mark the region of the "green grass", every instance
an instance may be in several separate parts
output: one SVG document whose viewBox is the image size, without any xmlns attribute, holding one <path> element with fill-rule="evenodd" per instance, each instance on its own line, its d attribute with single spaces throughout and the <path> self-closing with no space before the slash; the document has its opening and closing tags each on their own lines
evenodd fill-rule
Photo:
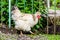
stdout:
<svg viewBox="0 0 60 40">
<path fill-rule="evenodd" d="M 50 6 L 52 7 L 50 8 L 55 10 L 55 7 L 54 6 Z M 60 10 L 60 8 L 57 8 L 56 6 L 56 10 Z"/>
<path fill-rule="evenodd" d="M 49 35 L 45 34 L 47 36 L 48 40 L 60 40 L 60 35 L 48 34 Z"/>
<path fill-rule="evenodd" d="M 60 35 L 48 34 L 40 34 L 46 36 L 48 40 L 60 40 Z M 33 38 L 33 37 L 37 35 L 28 35 Z"/>
</svg>

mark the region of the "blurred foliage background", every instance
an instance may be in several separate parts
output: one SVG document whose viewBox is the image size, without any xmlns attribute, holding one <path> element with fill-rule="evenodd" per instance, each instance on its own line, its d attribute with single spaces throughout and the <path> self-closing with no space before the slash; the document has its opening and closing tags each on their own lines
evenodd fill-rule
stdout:
<svg viewBox="0 0 60 40">
<path fill-rule="evenodd" d="M 11 7 L 15 5 L 19 8 L 21 12 L 33 14 L 31 13 L 35 13 L 35 12 L 40 10 L 41 14 L 47 14 L 47 10 L 46 9 L 47 7 L 46 6 L 47 0 L 11 0 Z M 8 4 L 8 0 L 1 0 L 0 3 L 1 7 L 0 5 L 0 24 L 1 22 L 7 25 L 8 26 L 9 21 L 8 23 L 9 15 L 8 11 L 9 12 L 8 6 L 9 8 Z M 41 18 L 37 25 L 34 26 L 37 26 L 31 29 L 33 30 L 37 30 L 45 28 L 47 24 L 47 20 L 43 17 L 41 17 Z M 51 2 L 51 7 L 53 10 L 54 6 L 54 0 L 50 0 Z M 59 6 L 58 8 L 57 5 L 60 5 L 59 2 L 60 4 L 60 0 L 56 0 L 56 6 L 59 10 Z M 12 19 L 11 22 L 12 24 L 10 25 L 14 26 L 14 23 Z M 1 16 L 2 16 L 2 17 L 1 18 Z"/>
<path fill-rule="evenodd" d="M 56 4 L 56 9 L 59 10 L 60 10 L 60 0 L 56 0 L 56 3 L 54 3 L 54 0 L 49 1 L 52 3 L 50 3 L 51 9 L 54 9 L 54 5 Z"/>
</svg>

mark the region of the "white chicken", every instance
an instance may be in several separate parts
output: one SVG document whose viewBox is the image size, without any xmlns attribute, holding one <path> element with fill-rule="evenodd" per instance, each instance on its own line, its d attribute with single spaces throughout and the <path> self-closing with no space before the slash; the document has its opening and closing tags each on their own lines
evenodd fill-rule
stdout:
<svg viewBox="0 0 60 40">
<path fill-rule="evenodd" d="M 38 23 L 38 19 L 40 19 L 40 12 L 36 12 L 35 14 L 27 14 L 20 12 L 21 11 L 17 8 L 19 7 L 14 6 L 12 9 L 12 18 L 15 23 L 15 27 L 17 30 L 21 30 L 26 31 L 32 33 L 33 35 L 33 32 L 31 30 L 32 26 L 33 28 L 35 24 L 36 25 Z M 22 31 L 21 31 L 21 35 L 22 35 Z"/>
</svg>

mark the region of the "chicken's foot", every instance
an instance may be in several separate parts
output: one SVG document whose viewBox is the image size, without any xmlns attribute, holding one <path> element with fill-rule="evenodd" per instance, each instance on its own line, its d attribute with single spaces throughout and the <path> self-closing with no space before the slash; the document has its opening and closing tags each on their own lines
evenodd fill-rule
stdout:
<svg viewBox="0 0 60 40">
<path fill-rule="evenodd" d="M 20 31 L 21 37 L 23 35 L 22 31 Z"/>
<path fill-rule="evenodd" d="M 35 34 L 31 31 L 30 32 L 31 34 Z"/>
<path fill-rule="evenodd" d="M 23 34 L 21 30 L 20 33 L 19 37 L 20 35 L 20 37 L 24 35 Z"/>
</svg>

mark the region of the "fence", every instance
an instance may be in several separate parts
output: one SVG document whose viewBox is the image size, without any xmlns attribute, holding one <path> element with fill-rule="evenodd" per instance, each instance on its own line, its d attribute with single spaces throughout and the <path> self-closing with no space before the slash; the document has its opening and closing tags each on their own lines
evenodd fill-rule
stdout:
<svg viewBox="0 0 60 40">
<path fill-rule="evenodd" d="M 19 0 L 13 0 L 14 1 L 14 4 L 12 3 L 12 0 L 7 0 L 3 3 L 4 0 L 2 0 L 0 1 L 0 4 L 1 5 L 0 8 L 1 10 L 0 10 L 0 16 L 1 16 L 1 19 L 0 22 L 1 24 L 5 23 L 6 24 L 6 22 L 9 28 L 11 28 L 11 25 L 12 25 L 12 19 L 11 19 L 11 8 L 13 5 L 20 6 L 16 4 L 20 4 L 20 3 L 18 3 Z M 29 4 L 31 9 L 28 10 L 31 10 L 32 9 L 32 11 L 29 11 L 29 13 L 33 13 L 36 12 L 36 10 L 42 11 L 42 14 L 44 11 L 40 10 L 41 9 L 41 3 L 40 2 L 41 2 L 41 0 L 37 0 L 38 3 L 37 5 L 38 5 L 38 8 L 36 8 L 36 10 L 34 10 L 35 7 L 34 7 L 34 0 L 31 0 L 31 4 Z M 49 26 L 48 25 L 49 23 L 48 23 L 48 19 L 50 19 L 48 18 L 49 16 L 48 14 L 49 14 L 49 11 L 48 10 L 50 9 L 50 0 L 48 0 L 46 1 L 47 4 L 44 5 L 46 6 L 47 9 L 47 12 L 46 13 L 47 13 L 47 35 L 49 31 L 48 29 L 49 29 Z M 54 10 L 55 10 L 55 14 L 54 14 L 54 34 L 56 33 L 56 0 L 54 0 L 55 1 L 54 3 L 55 3 L 54 7 L 55 9 Z M 27 0 L 24 0 L 22 1 L 23 3 L 21 3 L 22 5 L 24 5 L 24 7 L 23 6 L 21 6 L 21 8 L 20 9 L 22 8 L 22 9 L 24 9 L 24 10 L 22 10 L 23 12 L 27 12 L 27 11 L 25 11 L 26 9 L 25 8 L 28 8 L 26 7 L 27 6 L 27 3 L 26 3 Z M 7 15 L 6 13 L 8 13 Z M 4 4 L 2 5 L 2 4 Z M 7 4 L 9 4 L 7 5 Z M 10 10 L 8 11 L 8 10 Z M 3 16 L 5 16 L 3 17 Z M 4 17 L 6 17 L 4 18 Z M 5 19 L 5 18 L 7 18 Z M 35 3 L 36 4 L 36 3 Z M 43 4 L 42 5 L 43 5 Z M 8 10 L 7 9 L 8 9 Z M 4 21 L 5 20 L 5 21 Z"/>
</svg>

